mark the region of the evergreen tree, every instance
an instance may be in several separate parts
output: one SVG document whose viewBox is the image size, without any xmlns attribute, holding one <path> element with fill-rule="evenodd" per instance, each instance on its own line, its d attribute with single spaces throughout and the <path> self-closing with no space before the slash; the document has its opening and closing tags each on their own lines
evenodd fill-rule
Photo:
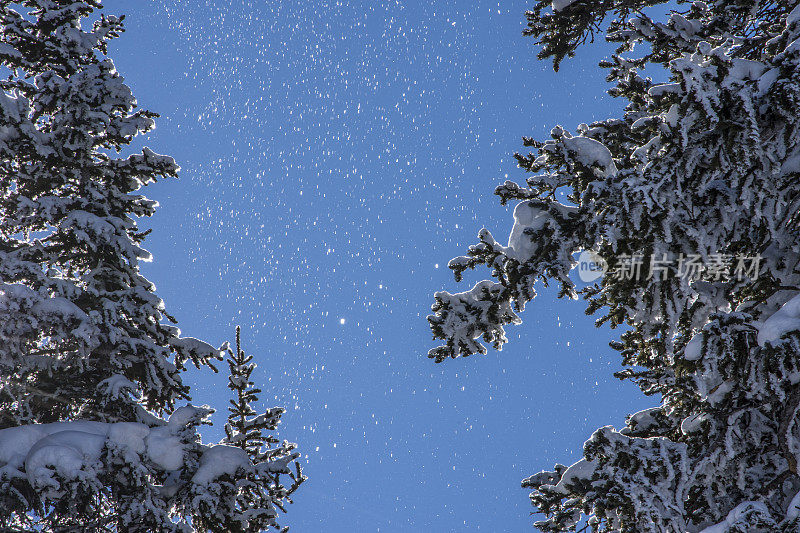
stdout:
<svg viewBox="0 0 800 533">
<path fill-rule="evenodd" d="M 256 531 L 276 525 L 274 508 L 282 506 L 289 493 L 278 484 L 278 473 L 290 474 L 297 454 L 287 445 L 249 456 L 250 448 L 202 445 L 196 428 L 207 421 L 212 409 L 175 405 L 190 398 L 179 373 L 190 360 L 197 367 L 210 366 L 225 353 L 199 340 L 182 337 L 151 283 L 139 273 L 139 262 L 151 257 L 141 246 L 146 233 L 139 230 L 135 218 L 152 215 L 157 204 L 136 191 L 157 179 L 177 176 L 178 168 L 173 159 L 147 150 L 122 158 L 119 153 L 134 137 L 152 130 L 156 114 L 137 108 L 135 99 L 107 55 L 107 43 L 123 31 L 123 18 L 97 14 L 101 0 L 1 0 L 0 5 L 0 59 L 8 75 L 0 84 L 0 357 L 0 527 L 15 531 Z M 244 491 L 259 495 L 255 501 L 242 496 Z M 258 501 L 258 510 L 243 505 Z"/>
<path fill-rule="evenodd" d="M 624 428 L 601 427 L 584 445 L 582 460 L 568 468 L 560 464 L 523 481 L 543 518 L 534 524 L 543 531 L 574 531 L 583 518 L 591 531 L 652 532 L 794 532 L 800 530 L 800 423 L 800 285 L 798 227 L 800 220 L 800 6 L 797 0 L 720 0 L 682 2 L 661 21 L 653 20 L 644 9 L 660 2 L 649 0 L 539 0 L 528 16 L 528 33 L 541 45 L 540 58 L 552 58 L 556 65 L 599 31 L 619 48 L 600 65 L 607 69 L 611 95 L 628 101 L 622 117 L 580 125 L 574 133 L 555 126 L 548 141 L 523 140 L 534 152 L 515 156 L 520 167 L 531 174 L 522 185 L 507 181 L 495 190 L 502 203 L 517 202 L 507 246 L 497 242 L 485 228 L 467 254 L 449 262 L 457 281 L 466 269 L 486 265 L 494 276 L 461 293 L 437 292 L 429 321 L 435 338 L 446 342 L 428 353 L 436 362 L 487 351 L 480 339 L 500 349 L 505 342 L 504 325 L 520 323 L 519 313 L 535 296 L 534 283 L 558 283 L 560 296 L 586 298 L 589 313 L 601 313 L 598 323 L 626 329 L 611 346 L 620 351 L 625 368 L 617 377 L 633 380 L 645 394 L 660 397 L 660 405 L 628 417 Z M 568 277 L 582 251 L 598 255 L 612 267 L 601 280 L 579 288 Z M 664 71 L 661 83 L 640 73 Z"/>
<path fill-rule="evenodd" d="M 229 368 L 228 388 L 235 393 L 235 399 L 230 400 L 229 415 L 225 430 L 226 436 L 223 442 L 244 450 L 256 466 L 263 465 L 268 467 L 262 472 L 256 471 L 253 478 L 247 480 L 242 484 L 240 507 L 249 509 L 254 520 L 257 514 L 263 515 L 265 527 L 275 516 L 274 506 L 285 512 L 282 502 L 287 501 L 291 503 L 290 497 L 305 479 L 298 462 L 294 463 L 295 471 L 288 474 L 292 484 L 288 487 L 282 485 L 280 477 L 284 470 L 271 471 L 269 466 L 277 460 L 296 456 L 293 452 L 297 445 L 285 441 L 281 442 L 273 436 L 264 432 L 276 430 L 282 416 L 285 412 L 285 408 L 271 408 L 258 415 L 253 406 L 261 392 L 252 380 L 251 375 L 256 367 L 252 355 L 246 355 L 241 348 L 241 329 L 236 326 L 236 351 L 227 347 L 227 361 Z"/>
</svg>

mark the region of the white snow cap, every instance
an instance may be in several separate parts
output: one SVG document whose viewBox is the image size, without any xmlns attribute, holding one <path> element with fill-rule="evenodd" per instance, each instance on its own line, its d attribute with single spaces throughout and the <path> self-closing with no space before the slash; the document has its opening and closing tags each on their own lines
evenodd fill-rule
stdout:
<svg viewBox="0 0 800 533">
<path fill-rule="evenodd" d="M 99 459 L 106 435 L 106 424 L 98 422 L 76 421 L 14 427 L 0 430 L 0 477 L 15 478 L 27 478 L 32 487 L 57 496 L 59 484 L 55 477 L 56 472 L 66 479 L 73 479 L 93 468 Z"/>
<path fill-rule="evenodd" d="M 0 430 L 0 478 L 27 478 L 32 487 L 54 497 L 59 497 L 60 484 L 56 476 L 67 480 L 97 476 L 103 468 L 102 457 L 104 448 L 122 451 L 127 461 L 134 462 L 145 460 L 150 466 L 165 472 L 175 472 L 185 467 L 184 456 L 191 443 L 183 442 L 179 435 L 183 424 L 195 415 L 199 409 L 188 407 L 176 410 L 167 425 L 155 427 L 129 422 L 109 423 L 79 420 L 73 421 L 19 426 Z M 191 479 L 195 484 L 208 484 L 225 474 L 234 475 L 240 468 L 249 471 L 255 468 L 245 450 L 230 446 L 219 445 L 202 448 L 199 467 Z"/>
<path fill-rule="evenodd" d="M 253 470 L 253 466 L 247 454 L 243 449 L 236 447 L 224 445 L 218 445 L 210 448 L 202 455 L 200 462 L 200 466 L 192 478 L 192 482 L 196 484 L 207 484 L 222 476 L 227 474 L 233 476 L 240 469 L 248 472 Z"/>
<path fill-rule="evenodd" d="M 684 349 L 683 355 L 684 359 L 690 361 L 694 361 L 699 360 L 702 356 L 703 341 L 703 337 L 702 333 L 696 333 L 690 340 L 687 344 Z"/>
<path fill-rule="evenodd" d="M 571 465 L 563 474 L 560 480 L 556 486 L 556 490 L 564 494 L 570 493 L 566 487 L 567 483 L 572 484 L 581 479 L 591 479 L 593 473 L 597 466 L 596 461 L 590 461 L 584 458 Z"/>
<path fill-rule="evenodd" d="M 663 409 L 659 406 L 639 411 L 631 415 L 628 420 L 628 424 L 632 430 L 639 432 L 647 430 L 657 425 L 657 420 L 653 415 Z M 623 434 L 629 433 L 628 428 L 622 430 Z"/>
<path fill-rule="evenodd" d="M 538 251 L 539 243 L 531 239 L 530 232 L 536 233 L 544 229 L 547 223 L 553 219 L 551 213 L 529 201 L 522 201 L 515 206 L 514 213 L 514 224 L 510 233 L 507 247 L 505 251 L 508 256 L 522 262 L 528 261 Z M 567 216 L 571 213 L 577 212 L 577 208 L 565 205 L 555 201 L 548 204 L 549 209 L 554 209 L 562 216 Z"/>
<path fill-rule="evenodd" d="M 700 430 L 702 426 L 702 423 L 708 420 L 708 415 L 705 413 L 700 413 L 691 415 L 682 420 L 680 427 L 681 431 L 684 435 L 689 435 L 696 432 Z"/>
<path fill-rule="evenodd" d="M 698 533 L 728 533 L 733 527 L 738 526 L 734 531 L 742 531 L 741 527 L 747 527 L 749 524 L 749 516 L 755 514 L 760 514 L 769 517 L 770 513 L 764 503 L 753 501 L 746 501 L 733 508 L 722 522 L 712 525 L 703 529 Z"/>
<path fill-rule="evenodd" d="M 800 517 L 800 491 L 793 497 L 787 509 L 786 514 L 786 518 L 790 520 Z"/>
<path fill-rule="evenodd" d="M 570 153 L 572 153 L 576 160 L 585 166 L 593 168 L 594 174 L 599 177 L 606 177 L 616 174 L 617 170 L 610 150 L 602 143 L 592 138 L 591 137 L 563 137 L 561 141 Z"/>
<path fill-rule="evenodd" d="M 758 329 L 757 341 L 760 346 L 764 346 L 768 342 L 773 343 L 778 341 L 785 334 L 792 331 L 800 330 L 800 295 L 797 295 L 784 304 L 779 310 L 765 320 Z"/>
<path fill-rule="evenodd" d="M 786 22 L 787 27 L 799 21 L 800 21 L 800 4 L 791 11 L 787 17 Z"/>
<path fill-rule="evenodd" d="M 528 201 L 518 203 L 514 210 L 514 224 L 510 233 L 508 243 L 508 247 L 510 252 L 508 255 L 522 262 L 527 261 L 536 251 L 539 245 L 526 234 L 526 230 L 538 231 L 544 228 L 545 224 L 552 218 L 548 212 L 540 208 L 532 206 Z"/>
<path fill-rule="evenodd" d="M 178 349 L 184 350 L 187 352 L 194 352 L 201 357 L 222 358 L 223 348 L 215 348 L 209 344 L 193 337 L 182 337 L 180 338 L 170 340 L 170 345 Z"/>
</svg>

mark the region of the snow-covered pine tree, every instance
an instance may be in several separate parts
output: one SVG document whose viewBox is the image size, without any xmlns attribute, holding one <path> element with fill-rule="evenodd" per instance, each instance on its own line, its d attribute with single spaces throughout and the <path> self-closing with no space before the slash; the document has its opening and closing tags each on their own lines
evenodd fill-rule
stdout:
<svg viewBox="0 0 800 533">
<path fill-rule="evenodd" d="M 5 76 L 0 89 L 0 528 L 12 531 L 257 531 L 276 524 L 274 516 L 240 506 L 244 483 L 259 488 L 265 496 L 260 507 L 281 506 L 287 495 L 273 488 L 276 473 L 291 474 L 296 452 L 251 458 L 240 447 L 202 445 L 197 430 L 213 410 L 188 406 L 175 409 L 176 402 L 190 399 L 179 372 L 189 360 L 197 366 L 209 366 L 224 353 L 202 341 L 182 337 L 151 283 L 139 273 L 139 262 L 151 256 L 140 246 L 146 234 L 137 227 L 136 217 L 151 216 L 157 204 L 136 191 L 159 178 L 176 176 L 178 168 L 173 159 L 148 150 L 122 158 L 119 153 L 136 136 L 153 129 L 155 114 L 137 108 L 135 98 L 106 55 L 108 42 L 123 32 L 122 17 L 98 15 L 101 0 L 1 0 L 0 5 L 0 56 Z"/>
<path fill-rule="evenodd" d="M 285 409 L 279 407 L 267 409 L 264 413 L 258 415 L 253 406 L 261 392 L 252 380 L 251 376 L 256 367 L 252 355 L 246 355 L 241 348 L 241 328 L 236 326 L 236 349 L 227 348 L 227 361 L 229 369 L 228 388 L 236 395 L 230 402 L 228 421 L 225 427 L 226 436 L 223 443 L 238 447 L 246 452 L 256 466 L 265 465 L 266 469 L 253 472 L 254 479 L 248 479 L 241 485 L 240 498 L 240 507 L 249 509 L 254 521 L 259 513 L 264 516 L 264 524 L 268 526 L 275 515 L 275 506 L 285 513 L 286 511 L 281 502 L 287 501 L 291 504 L 291 496 L 306 478 L 303 474 L 299 462 L 294 462 L 294 471 L 289 473 L 290 485 L 285 487 L 280 480 L 284 470 L 273 471 L 270 467 L 276 460 L 295 455 L 296 444 L 279 440 L 266 432 L 276 430 Z"/>
<path fill-rule="evenodd" d="M 557 282 L 562 296 L 587 298 L 589 313 L 601 312 L 598 322 L 626 328 L 614 344 L 626 368 L 618 376 L 635 381 L 645 394 L 660 397 L 660 405 L 628 417 L 625 428 L 602 427 L 585 443 L 581 462 L 532 476 L 523 482 L 543 518 L 534 524 L 542 531 L 574 531 L 583 518 L 591 531 L 652 532 L 800 532 L 800 275 L 798 271 L 800 208 L 800 4 L 797 0 L 721 0 L 682 2 L 662 20 L 652 20 L 645 8 L 659 2 L 643 0 L 539 0 L 528 16 L 528 32 L 542 45 L 540 58 L 552 57 L 556 64 L 598 31 L 620 46 L 603 64 L 613 85 L 609 94 L 628 100 L 623 117 L 580 125 L 574 133 L 555 126 L 548 141 L 523 140 L 535 152 L 516 156 L 520 167 L 531 173 L 523 185 L 507 181 L 495 190 L 502 203 L 515 201 L 514 220 L 507 246 L 497 242 L 486 228 L 479 233 L 479 242 L 449 264 L 458 281 L 465 269 L 486 265 L 495 277 L 459 294 L 437 293 L 429 320 L 434 336 L 446 342 L 428 355 L 436 361 L 486 352 L 480 338 L 500 349 L 506 340 L 503 326 L 520 323 L 519 312 L 535 297 L 534 282 Z M 613 267 L 600 281 L 580 289 L 568 278 L 580 251 L 596 252 Z M 661 84 L 640 73 L 664 71 Z"/>
</svg>

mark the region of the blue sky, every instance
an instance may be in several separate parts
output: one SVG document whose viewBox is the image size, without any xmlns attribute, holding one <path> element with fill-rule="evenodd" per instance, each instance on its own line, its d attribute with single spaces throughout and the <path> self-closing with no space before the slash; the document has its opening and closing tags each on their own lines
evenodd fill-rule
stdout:
<svg viewBox="0 0 800 533">
<path fill-rule="evenodd" d="M 112 47 L 111 56 L 144 107 L 161 114 L 157 130 L 142 141 L 157 152 L 172 155 L 182 167 L 181 179 L 160 183 L 144 191 L 162 205 L 157 215 L 142 225 L 155 229 L 145 244 L 156 259 L 144 269 L 184 332 L 216 344 L 232 339 L 235 324 L 242 325 L 245 350 L 255 355 L 264 406 L 283 405 L 288 409 L 279 436 L 300 443 L 309 477 L 284 521 L 295 532 L 532 531 L 531 507 L 520 479 L 558 463 L 578 460 L 582 443 L 598 426 L 623 424 L 625 415 L 657 403 L 611 375 L 619 369 L 618 356 L 607 345 L 614 333 L 595 329 L 581 302 L 560 301 L 547 289 L 525 310 L 524 325 L 508 330 L 510 342 L 503 352 L 435 365 L 425 357 L 433 344 L 425 319 L 435 290 L 466 290 L 484 271 L 457 285 L 444 265 L 471 245 L 484 225 L 501 241 L 511 228 L 513 206 L 501 207 L 491 192 L 503 179 L 525 180 L 512 159 L 523 134 L 543 138 L 556 123 L 572 129 L 579 123 L 619 115 L 622 104 L 605 96 L 604 73 L 594 67 L 608 49 L 595 44 L 553 74 L 550 63 L 537 61 L 532 41 L 521 36 L 527 2 L 432 2 L 174 1 L 128 2 L 106 1 L 106 12 L 127 15 L 127 31 Z M 189 372 L 195 402 L 218 407 L 217 427 L 204 431 L 206 439 L 219 440 L 228 395 L 223 374 Z"/>
</svg>

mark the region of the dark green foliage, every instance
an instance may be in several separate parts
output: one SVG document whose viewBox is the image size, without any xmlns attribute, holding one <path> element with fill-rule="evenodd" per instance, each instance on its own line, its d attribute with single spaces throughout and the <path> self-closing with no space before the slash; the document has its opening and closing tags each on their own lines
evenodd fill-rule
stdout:
<svg viewBox="0 0 800 533">
<path fill-rule="evenodd" d="M 228 347 L 226 360 L 229 368 L 228 387 L 235 395 L 235 399 L 230 400 L 228 421 L 225 427 L 226 443 L 244 449 L 255 465 L 272 463 L 290 458 L 293 463 L 294 470 L 275 471 L 267 470 L 259 472 L 244 486 L 241 494 L 242 508 L 250 509 L 269 508 L 271 503 L 285 513 L 284 502 L 291 503 L 291 496 L 307 478 L 303 474 L 295 452 L 296 445 L 285 441 L 280 443 L 278 439 L 266 432 L 275 431 L 285 410 L 284 408 L 270 408 L 259 415 L 253 406 L 262 390 L 256 388 L 251 376 L 256 367 L 252 355 L 246 355 L 241 348 L 241 329 L 237 325 L 235 351 Z M 291 483 L 287 486 L 283 486 L 281 478 L 282 474 L 287 475 Z M 266 526 L 272 517 L 267 513 Z"/>
<path fill-rule="evenodd" d="M 140 272 L 139 263 L 152 257 L 142 246 L 147 233 L 138 228 L 138 218 L 152 215 L 158 204 L 139 193 L 139 189 L 162 178 L 176 178 L 179 168 L 173 159 L 145 148 L 124 158 L 118 154 L 136 137 L 154 129 L 156 114 L 139 108 L 132 93 L 106 54 L 109 41 L 123 33 L 123 17 L 100 14 L 100 0 L 0 0 L 0 58 L 7 77 L 0 82 L 0 530 L 19 532 L 124 532 L 128 533 L 255 532 L 278 527 L 277 515 L 303 480 L 294 443 L 281 443 L 261 431 L 274 430 L 283 409 L 273 409 L 256 417 L 250 408 L 258 390 L 252 388 L 250 360 L 237 350 L 230 380 L 237 388 L 236 413 L 229 432 L 238 447 L 203 445 L 197 430 L 214 411 L 206 407 L 176 406 L 190 397 L 181 375 L 187 363 L 210 368 L 223 352 L 202 341 L 182 336 L 151 283 Z"/>
<path fill-rule="evenodd" d="M 624 369 L 617 377 L 633 380 L 645 394 L 661 399 L 658 407 L 630 416 L 623 429 L 601 428 L 585 443 L 583 460 L 568 468 L 560 465 L 524 480 L 535 506 L 545 516 L 535 524 L 543 531 L 573 531 L 584 517 L 591 531 L 667 533 L 699 530 L 718 522 L 725 532 L 797 531 L 798 515 L 789 505 L 800 488 L 797 464 L 800 453 L 800 298 L 800 185 L 800 7 L 796 0 L 723 0 L 683 3 L 659 21 L 646 10 L 662 2 L 576 1 L 550 12 L 550 1 L 539 1 L 529 14 L 527 34 L 536 37 L 542 59 L 552 57 L 556 66 L 596 33 L 619 45 L 615 53 L 601 64 L 613 85 L 609 94 L 627 100 L 624 116 L 578 126 L 574 134 L 557 125 L 548 140 L 523 139 L 530 152 L 516 155 L 518 166 L 530 174 L 522 184 L 507 181 L 495 190 L 502 203 L 517 202 L 508 245 L 500 244 L 485 228 L 479 232 L 479 243 L 448 264 L 459 281 L 465 269 L 486 266 L 493 277 L 462 293 L 437 292 L 429 320 L 434 337 L 445 342 L 428 353 L 436 362 L 487 351 L 481 339 L 499 349 L 505 341 L 504 326 L 521 322 L 519 314 L 535 295 L 534 282 L 557 282 L 560 296 L 582 296 L 599 323 L 625 329 L 611 345 L 621 353 Z M 601 256 L 611 267 L 602 279 L 578 288 L 569 276 L 583 250 Z M 623 275 L 633 257 L 642 261 L 640 277 Z M 703 263 L 698 275 L 687 275 L 685 260 Z M 664 74 L 659 82 L 642 75 L 643 69 Z M 662 271 L 650 269 L 665 258 L 671 259 Z"/>
</svg>

